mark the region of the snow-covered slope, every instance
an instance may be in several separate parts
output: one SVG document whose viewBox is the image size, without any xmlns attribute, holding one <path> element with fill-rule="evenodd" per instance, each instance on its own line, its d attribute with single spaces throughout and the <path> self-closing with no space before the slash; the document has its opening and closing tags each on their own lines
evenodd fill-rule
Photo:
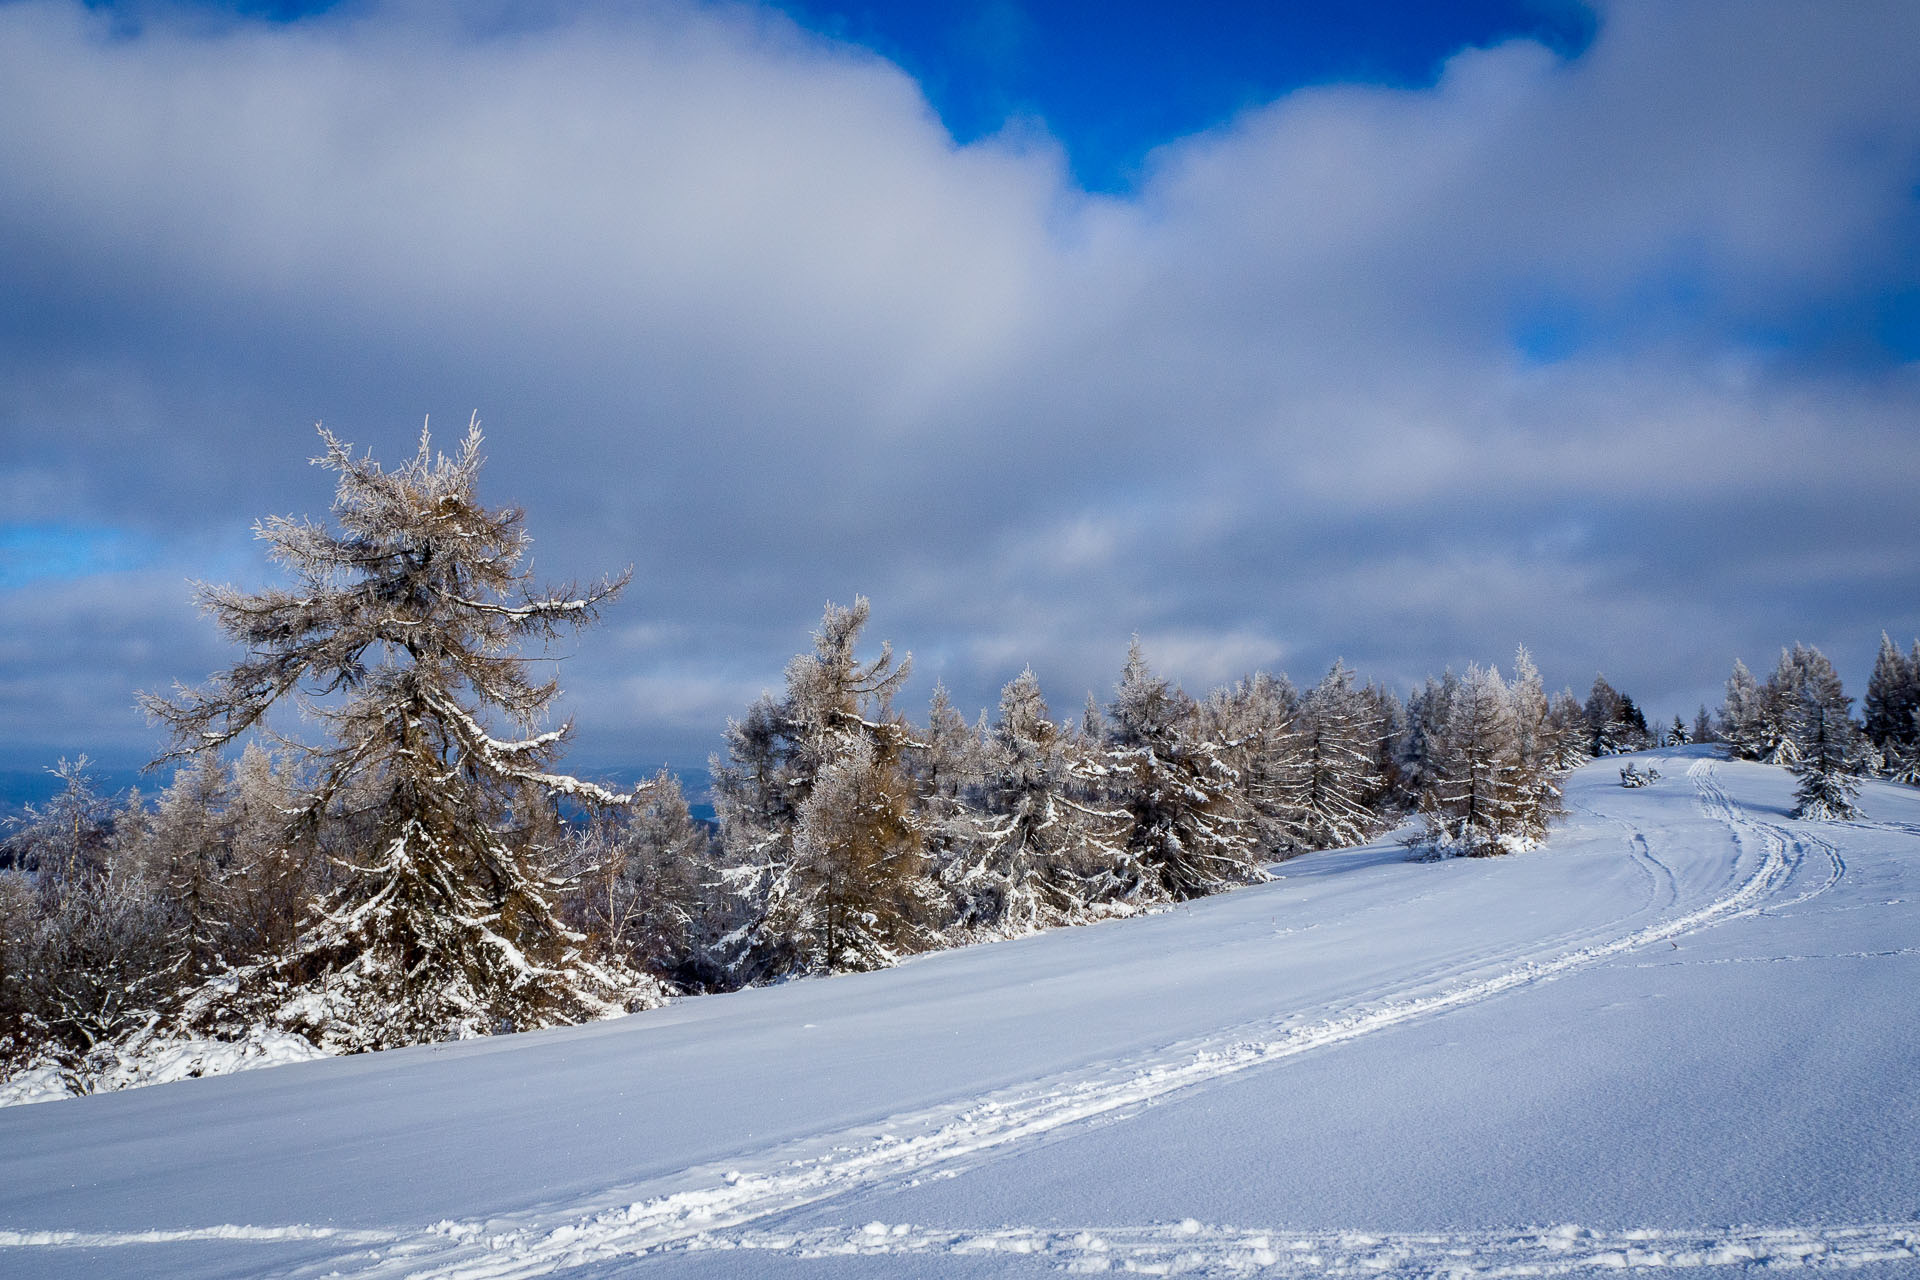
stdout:
<svg viewBox="0 0 1920 1280">
<path fill-rule="evenodd" d="M 1393 845 L 1316 855 L 1280 866 L 1281 880 L 1158 915 L 922 958 L 894 970 L 706 998 L 591 1027 L 297 1065 L 0 1112 L 0 1272 L 9 1275 L 964 1276 L 1135 1269 L 1240 1274 L 1549 1274 L 1633 1264 L 1714 1275 L 1751 1262 L 1920 1275 L 1920 792 L 1871 784 L 1861 798 L 1872 822 L 1816 826 L 1787 820 L 1789 776 L 1685 748 L 1643 757 L 1666 776 L 1652 788 L 1622 790 L 1614 762 L 1592 765 L 1570 780 L 1571 818 L 1543 851 L 1506 859 L 1414 865 Z"/>
</svg>

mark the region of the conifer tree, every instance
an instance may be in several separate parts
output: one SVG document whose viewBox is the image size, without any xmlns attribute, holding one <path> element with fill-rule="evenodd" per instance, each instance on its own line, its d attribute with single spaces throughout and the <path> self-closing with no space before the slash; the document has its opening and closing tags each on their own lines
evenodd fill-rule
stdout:
<svg viewBox="0 0 1920 1280">
<path fill-rule="evenodd" d="M 1029 668 L 1003 688 L 997 716 L 983 745 L 978 837 L 969 860 L 957 866 L 950 885 L 958 901 L 960 926 L 1014 935 L 1085 919 L 1113 880 L 1112 872 L 1132 859 L 1125 840 L 1131 824 L 1126 812 L 1102 806 L 1092 793 L 1098 780 L 1077 740 L 1051 719 L 1037 679 Z"/>
<path fill-rule="evenodd" d="M 1791 734 L 1794 744 L 1793 771 L 1800 780 L 1796 793 L 1795 817 L 1817 820 L 1845 820 L 1859 816 L 1854 804 L 1862 743 L 1860 731 L 1848 715 L 1851 699 L 1844 694 L 1838 673 L 1816 648 L 1795 646 L 1795 701 L 1791 710 Z"/>
<path fill-rule="evenodd" d="M 729 760 L 715 763 L 715 796 L 741 923 L 725 940 L 733 953 L 724 960 L 739 981 L 755 981 L 791 972 L 869 968 L 929 945 L 937 895 L 928 876 L 923 834 L 912 813 L 913 793 L 903 761 L 912 739 L 891 701 L 910 671 L 910 656 L 896 666 L 890 644 L 868 662 L 855 654 L 871 605 L 861 596 L 850 609 L 828 604 L 811 653 L 798 655 L 788 664 L 784 697 L 762 699 L 728 730 Z"/>
<path fill-rule="evenodd" d="M 1353 684 L 1353 672 L 1337 659 L 1325 678 L 1304 697 L 1298 720 L 1300 764 L 1292 802 L 1299 813 L 1303 842 L 1307 848 L 1328 848 L 1358 843 L 1365 839 L 1376 818 L 1367 802 L 1382 789 L 1373 751 L 1379 728 L 1372 721 L 1367 704 Z"/>
<path fill-rule="evenodd" d="M 1901 654 L 1885 631 L 1863 702 L 1865 736 L 1882 757 L 1886 771 L 1892 776 L 1912 771 L 1920 760 L 1920 640 L 1916 640 L 1912 656 Z"/>
<path fill-rule="evenodd" d="M 1696 714 L 1690 737 L 1691 742 L 1697 744 L 1714 742 L 1716 735 L 1711 717 L 1706 706 L 1701 704 Z"/>
<path fill-rule="evenodd" d="M 663 766 L 629 807 L 599 811 L 587 825 L 572 832 L 569 873 L 574 888 L 568 897 L 571 919 L 627 965 L 690 990 L 709 986 L 714 976 L 704 962 L 713 939 L 705 933 L 713 921 L 717 878 L 708 829 L 694 819 L 680 780 Z"/>
<path fill-rule="evenodd" d="M 1136 636 L 1110 710 L 1107 755 L 1113 801 L 1133 816 L 1130 844 L 1143 880 L 1121 887 L 1121 896 L 1189 898 L 1260 878 L 1250 823 L 1236 810 L 1233 793 L 1238 781 L 1221 745 L 1200 732 L 1192 699 L 1151 672 Z"/>
<path fill-rule="evenodd" d="M 1763 704 L 1763 694 L 1756 679 L 1742 661 L 1736 659 L 1726 686 L 1726 695 L 1721 714 L 1720 736 L 1731 748 L 1736 758 L 1760 760 L 1772 749 L 1768 740 L 1769 728 Z"/>
<path fill-rule="evenodd" d="M 1565 769 L 1559 762 L 1563 750 L 1550 699 L 1546 695 L 1542 678 L 1525 645 L 1517 647 L 1513 682 L 1505 689 L 1514 724 L 1516 782 L 1520 792 L 1519 813 L 1513 828 L 1528 840 L 1544 837 L 1547 823 L 1564 813 L 1559 776 Z"/>
<path fill-rule="evenodd" d="M 1475 856 L 1505 852 L 1522 842 L 1530 842 L 1544 833 L 1544 821 L 1539 817 L 1537 784 L 1528 779 L 1522 766 L 1520 734 L 1512 698 L 1497 669 L 1470 666 L 1454 696 L 1446 737 L 1437 754 L 1437 779 L 1427 817 L 1431 839 L 1438 846 Z"/>
<path fill-rule="evenodd" d="M 1199 710 L 1204 733 L 1222 746 L 1223 758 L 1239 780 L 1232 793 L 1248 823 L 1255 846 L 1265 858 L 1283 858 L 1301 850 L 1304 835 L 1303 812 L 1298 805 L 1303 763 L 1295 724 L 1301 698 L 1288 678 L 1259 672 L 1209 696 Z"/>
<path fill-rule="evenodd" d="M 970 801 L 983 766 L 981 738 L 954 706 L 944 683 L 936 683 L 930 701 L 926 728 L 909 739 L 903 760 L 915 793 L 914 819 L 921 834 L 932 875 L 948 884 L 964 867 L 975 864 L 981 835 L 979 810 Z"/>
<path fill-rule="evenodd" d="M 291 700 L 328 732 L 316 746 L 279 740 L 308 761 L 309 783 L 298 798 L 299 818 L 310 831 L 338 818 L 357 833 L 327 897 L 307 904 L 293 950 L 210 988 L 187 1011 L 200 1028 L 235 1034 L 262 1018 L 338 1051 L 353 1051 L 582 1020 L 649 998 L 646 988 L 587 963 L 554 908 L 559 887 L 527 834 L 557 795 L 606 805 L 627 799 L 551 770 L 570 728 L 539 730 L 558 686 L 531 678 L 521 644 L 547 641 L 593 622 L 627 577 L 582 591 L 538 592 L 523 565 L 529 544 L 519 509 L 482 506 L 477 493 L 482 437 L 474 424 L 454 457 L 434 456 L 424 430 L 416 457 L 389 472 L 323 430 L 320 464 L 337 475 L 332 524 L 270 516 L 255 531 L 297 585 L 254 592 L 202 585 L 198 601 L 247 655 L 204 687 L 143 701 L 173 737 L 164 761 L 212 752 L 266 727 L 268 711 Z M 497 716 L 522 736 L 498 737 L 488 721 Z"/>
</svg>

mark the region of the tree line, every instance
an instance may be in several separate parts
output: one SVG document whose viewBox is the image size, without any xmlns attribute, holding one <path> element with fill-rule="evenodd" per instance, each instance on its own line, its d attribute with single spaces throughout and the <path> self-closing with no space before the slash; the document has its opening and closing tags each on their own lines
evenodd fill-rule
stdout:
<svg viewBox="0 0 1920 1280">
<path fill-rule="evenodd" d="M 480 434 L 474 427 L 451 458 L 428 449 L 390 471 L 323 432 L 321 464 L 337 476 L 331 523 L 272 517 L 255 528 L 293 585 L 252 593 L 202 586 L 199 602 L 246 655 L 205 684 L 143 701 L 168 734 L 172 782 L 154 798 L 100 796 L 80 761 L 59 766 L 65 790 L 15 823 L 0 849 L 0 1070 L 54 1062 L 81 1087 L 104 1060 L 186 1038 L 241 1040 L 265 1027 L 337 1053 L 576 1022 L 690 993 L 883 965 L 916 952 L 1153 909 L 1264 878 L 1266 865 L 1304 851 L 1359 843 L 1410 821 L 1429 856 L 1502 854 L 1533 847 L 1561 811 L 1559 778 L 1585 758 L 1712 734 L 1759 758 L 1828 761 L 1842 780 L 1875 763 L 1911 776 L 1920 646 L 1869 689 L 1868 723 L 1835 754 L 1845 716 L 1810 719 L 1806 707 L 1833 705 L 1812 657 L 1747 696 L 1738 666 L 1720 722 L 1652 731 L 1634 701 L 1599 677 L 1586 699 L 1548 692 L 1524 648 L 1506 677 L 1489 665 L 1430 679 L 1404 699 L 1337 663 L 1310 688 L 1261 672 L 1196 698 L 1156 673 L 1136 639 L 1108 703 L 1058 717 L 1028 669 L 971 725 L 939 686 L 920 722 L 897 706 L 912 659 L 862 649 L 870 603 L 829 604 L 809 647 L 787 665 L 783 685 L 730 720 L 711 767 L 716 824 L 696 821 L 678 779 L 664 770 L 624 791 L 556 771 L 570 727 L 543 728 L 558 687 L 535 678 L 523 647 L 591 624 L 628 579 L 548 590 L 530 581 L 523 513 L 479 503 Z M 283 735 L 269 715 L 294 704 L 322 731 L 314 742 Z"/>
</svg>

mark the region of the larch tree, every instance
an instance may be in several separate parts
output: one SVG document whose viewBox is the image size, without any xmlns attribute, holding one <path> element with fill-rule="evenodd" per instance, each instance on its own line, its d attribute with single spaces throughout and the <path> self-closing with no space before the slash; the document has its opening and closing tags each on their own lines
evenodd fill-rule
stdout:
<svg viewBox="0 0 1920 1280">
<path fill-rule="evenodd" d="M 1530 843 L 1545 832 L 1538 815 L 1538 795 L 1523 766 L 1520 733 L 1510 692 L 1495 668 L 1472 666 L 1454 690 L 1445 738 L 1437 744 L 1434 788 L 1426 812 L 1430 840 L 1438 847 L 1476 856 L 1501 853 Z"/>
<path fill-rule="evenodd" d="M 1772 745 L 1768 740 L 1770 729 L 1760 685 L 1743 661 L 1736 659 L 1726 685 L 1726 692 L 1720 718 L 1719 737 L 1729 745 L 1736 758 L 1761 759 L 1767 755 Z"/>
<path fill-rule="evenodd" d="M 1151 672 L 1136 636 L 1110 709 L 1107 756 L 1112 800 L 1133 815 L 1133 829 L 1128 841 L 1144 879 L 1137 891 L 1144 898 L 1186 899 L 1261 878 L 1252 826 L 1236 804 L 1237 777 L 1221 745 L 1202 733 L 1191 698 Z"/>
<path fill-rule="evenodd" d="M 1862 705 L 1866 736 L 1880 755 L 1887 774 L 1898 777 L 1915 771 L 1920 762 L 1920 640 L 1916 640 L 1912 656 L 1902 655 L 1885 631 Z"/>
<path fill-rule="evenodd" d="M 1258 672 L 1210 695 L 1200 707 L 1200 718 L 1208 737 L 1221 744 L 1226 760 L 1239 779 L 1234 793 L 1247 819 L 1254 844 L 1265 858 L 1284 858 L 1302 850 L 1302 812 L 1298 805 L 1298 785 L 1303 763 L 1296 723 L 1301 698 L 1287 677 Z"/>
<path fill-rule="evenodd" d="M 165 761 L 216 751 L 258 732 L 306 761 L 297 817 L 309 829 L 340 823 L 355 834 L 331 891 L 308 904 L 291 950 L 215 983 L 187 1005 L 194 1028 L 231 1036 L 260 1021 L 304 1035 L 323 1047 L 346 1052 L 581 1021 L 649 1000 L 653 985 L 589 963 L 556 911 L 550 855 L 527 836 L 558 797 L 610 805 L 631 799 L 552 771 L 571 725 L 540 729 L 559 687 L 533 677 L 523 648 L 587 626 L 627 582 L 627 574 L 584 590 L 540 591 L 524 566 L 530 541 L 519 508 L 487 508 L 478 497 L 482 437 L 475 422 L 454 456 L 435 455 L 424 429 L 416 456 L 391 472 L 323 430 L 319 464 L 337 476 L 331 523 L 271 516 L 254 529 L 295 585 L 252 592 L 201 585 L 198 603 L 247 655 L 200 688 L 144 698 L 146 708 L 172 735 Z M 289 701 L 326 730 L 317 745 L 271 735 L 267 713 Z"/>
<path fill-rule="evenodd" d="M 735 889 L 737 925 L 724 939 L 724 962 L 739 982 L 755 981 L 791 973 L 875 968 L 932 943 L 926 925 L 936 912 L 922 832 L 913 812 L 914 793 L 904 762 L 913 738 L 891 702 L 910 671 L 910 656 L 896 665 L 890 645 L 866 662 L 857 657 L 859 638 L 871 614 L 868 599 L 858 596 L 850 609 L 828 603 L 812 652 L 798 655 L 788 663 L 784 697 L 764 696 L 727 729 L 728 760 L 715 762 L 715 797 L 729 863 L 724 873 Z"/>
<path fill-rule="evenodd" d="M 1372 719 L 1370 705 L 1353 683 L 1353 672 L 1338 659 L 1325 677 L 1304 698 L 1297 721 L 1298 757 L 1292 804 L 1298 814 L 1303 844 L 1308 848 L 1328 848 L 1360 843 L 1377 821 L 1368 802 L 1381 788 L 1374 747 L 1380 728 Z"/>
<path fill-rule="evenodd" d="M 1019 934 L 1080 920 L 1094 912 L 1110 871 L 1131 858 L 1125 840 L 1132 823 L 1126 811 L 1105 807 L 1089 794 L 1094 778 L 1073 736 L 1051 719 L 1037 679 L 1029 667 L 1003 688 L 997 715 L 983 744 L 979 793 L 980 812 L 973 856 L 952 879 L 961 925 L 1004 934 Z"/>
<path fill-rule="evenodd" d="M 1789 766 L 1799 779 L 1794 817 L 1818 820 L 1846 820 L 1859 816 L 1854 804 L 1864 743 L 1860 730 L 1848 714 L 1852 699 L 1844 694 L 1841 678 L 1817 647 L 1795 645 L 1793 652 L 1793 701 L 1785 712 L 1794 753 Z"/>
</svg>

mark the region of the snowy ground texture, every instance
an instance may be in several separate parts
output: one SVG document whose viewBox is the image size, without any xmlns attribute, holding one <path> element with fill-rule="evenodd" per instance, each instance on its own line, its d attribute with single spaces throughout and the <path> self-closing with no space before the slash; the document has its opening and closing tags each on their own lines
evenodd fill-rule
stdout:
<svg viewBox="0 0 1920 1280">
<path fill-rule="evenodd" d="M 1548 1276 L 1633 1270 L 1702 1277 L 1781 1269 L 1920 1277 L 1920 791 L 1869 783 L 1859 824 L 1794 823 L 1787 773 L 1682 748 L 1642 756 L 1664 775 L 1652 788 L 1621 789 L 1617 761 L 1595 763 L 1570 780 L 1571 817 L 1543 850 L 1507 859 L 1414 864 L 1392 845 L 1314 855 L 1277 868 L 1283 879 L 1158 915 L 926 957 L 892 970 L 707 998 L 584 1028 L 322 1061 L 0 1111 L 0 1273 L 10 1276 L 697 1277 L 961 1277 L 1096 1272 L 1246 1276 Z"/>
</svg>

